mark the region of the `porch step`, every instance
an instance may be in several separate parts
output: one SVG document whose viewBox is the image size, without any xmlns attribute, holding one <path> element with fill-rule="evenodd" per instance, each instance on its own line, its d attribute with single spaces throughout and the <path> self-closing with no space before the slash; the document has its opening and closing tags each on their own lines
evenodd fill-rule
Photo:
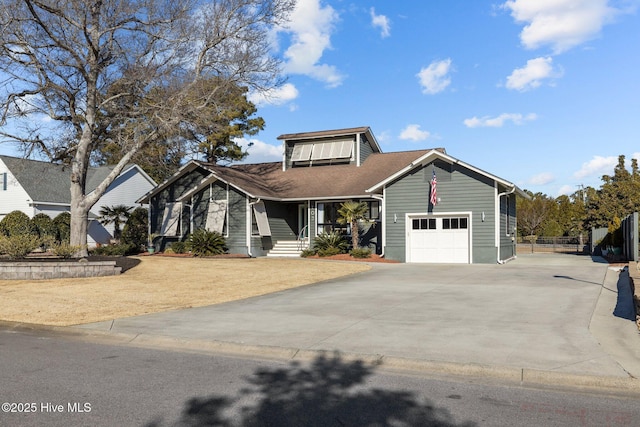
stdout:
<svg viewBox="0 0 640 427">
<path fill-rule="evenodd" d="M 303 250 L 309 247 L 308 239 L 304 239 L 301 241 L 293 240 L 281 241 L 283 240 L 277 241 L 273 248 L 267 253 L 267 257 L 299 257 Z"/>
</svg>

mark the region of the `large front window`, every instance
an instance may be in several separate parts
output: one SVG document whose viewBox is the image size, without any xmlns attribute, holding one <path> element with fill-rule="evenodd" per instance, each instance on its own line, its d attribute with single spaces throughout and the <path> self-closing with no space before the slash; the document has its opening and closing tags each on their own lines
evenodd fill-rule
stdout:
<svg viewBox="0 0 640 427">
<path fill-rule="evenodd" d="M 325 202 L 317 204 L 317 233 L 320 234 L 323 232 L 330 232 L 336 230 L 344 234 L 350 235 L 351 232 L 349 224 L 338 224 L 339 215 L 338 212 L 343 202 Z M 380 203 L 377 201 L 364 201 L 367 205 L 367 210 L 365 220 L 370 221 L 377 221 L 380 217 Z"/>
<path fill-rule="evenodd" d="M 325 203 L 317 203 L 317 233 L 320 234 L 324 232 L 330 232 L 336 230 L 348 235 L 348 225 L 338 223 L 339 216 L 337 211 L 340 208 L 341 202 L 329 202 Z"/>
</svg>

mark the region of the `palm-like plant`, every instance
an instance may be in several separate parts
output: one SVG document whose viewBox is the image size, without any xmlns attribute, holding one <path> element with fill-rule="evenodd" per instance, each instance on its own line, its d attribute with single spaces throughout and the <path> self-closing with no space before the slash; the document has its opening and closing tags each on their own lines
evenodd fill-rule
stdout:
<svg viewBox="0 0 640 427">
<path fill-rule="evenodd" d="M 121 237 L 121 230 L 120 226 L 126 222 L 133 208 L 125 205 L 117 205 L 109 207 L 107 206 L 102 206 L 99 215 L 101 216 L 100 223 L 104 225 L 114 224 L 114 232 L 113 234 L 114 240 L 119 241 Z"/>
<path fill-rule="evenodd" d="M 351 229 L 352 245 L 354 250 L 359 248 L 359 236 L 358 221 L 365 220 L 368 208 L 367 203 L 363 202 L 348 201 L 343 203 L 338 210 L 339 217 L 337 221 L 341 224 L 349 224 Z"/>
</svg>

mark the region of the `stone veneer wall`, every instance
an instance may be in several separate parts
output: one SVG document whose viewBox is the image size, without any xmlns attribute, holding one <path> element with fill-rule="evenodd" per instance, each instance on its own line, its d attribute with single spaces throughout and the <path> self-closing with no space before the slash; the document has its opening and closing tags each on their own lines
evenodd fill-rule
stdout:
<svg viewBox="0 0 640 427">
<path fill-rule="evenodd" d="M 121 273 L 122 268 L 116 265 L 115 261 L 64 262 L 18 262 L 0 262 L 0 279 L 19 280 L 35 280 L 44 279 L 67 278 L 95 277 L 117 275 Z"/>
</svg>

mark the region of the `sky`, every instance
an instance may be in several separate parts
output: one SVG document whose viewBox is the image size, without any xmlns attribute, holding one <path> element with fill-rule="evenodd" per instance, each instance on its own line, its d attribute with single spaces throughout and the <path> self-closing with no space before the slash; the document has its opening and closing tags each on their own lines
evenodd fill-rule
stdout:
<svg viewBox="0 0 640 427">
<path fill-rule="evenodd" d="M 277 32 L 278 49 L 283 56 L 289 81 L 266 101 L 256 93 L 253 97 L 267 126 L 253 141 L 248 162 L 281 160 L 281 147 L 276 138 L 280 134 L 364 126 L 370 126 L 384 152 L 443 147 L 452 156 L 527 189 L 553 196 L 574 193 L 581 185 L 600 188 L 602 174 L 612 174 L 619 155 L 625 155 L 630 169 L 630 158 L 640 158 L 640 0 L 513 0 L 509 1 L 427 0 L 386 1 L 356 0 L 299 0 L 289 27 Z"/>
<path fill-rule="evenodd" d="M 245 162 L 281 161 L 282 157 L 280 134 L 369 126 L 384 152 L 389 152 L 443 147 L 448 154 L 530 191 L 556 196 L 575 193 L 581 186 L 601 187 L 603 174 L 612 174 L 619 155 L 626 155 L 628 168 L 632 157 L 640 159 L 640 0 L 313 0 L 299 0 L 287 27 L 272 31 L 272 52 L 282 58 L 287 82 L 267 96 L 256 93 L 250 95 L 267 127 L 257 135 L 241 142 L 250 153 Z M 0 144 L 0 154 L 14 154 L 10 146 Z"/>
</svg>

